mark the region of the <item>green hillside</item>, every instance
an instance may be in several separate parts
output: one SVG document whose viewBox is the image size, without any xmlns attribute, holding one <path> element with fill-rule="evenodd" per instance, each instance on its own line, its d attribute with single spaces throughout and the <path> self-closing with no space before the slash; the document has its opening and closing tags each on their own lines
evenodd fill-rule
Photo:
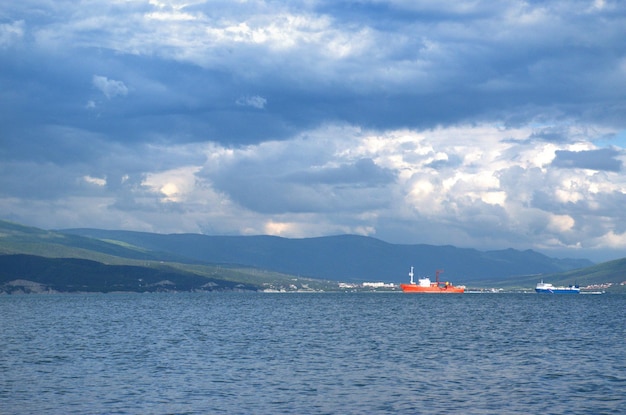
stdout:
<svg viewBox="0 0 626 415">
<path fill-rule="evenodd" d="M 6 221 L 0 221 L 0 254 L 16 254 L 20 253 L 53 258 L 83 258 L 110 264 L 121 264 L 134 263 L 128 260 L 145 261 L 166 261 L 171 262 L 178 261 L 189 262 L 189 260 L 172 254 L 161 252 L 156 252 L 119 241 L 109 241 L 74 235 L 65 234 L 21 225 Z"/>
<path fill-rule="evenodd" d="M 604 289 L 608 292 L 626 292 L 626 258 L 606 262 L 585 268 L 561 273 L 549 276 L 559 283 L 566 281 L 573 281 L 583 287 L 588 286 Z"/>
<path fill-rule="evenodd" d="M 167 253 L 155 252 L 118 241 L 109 241 L 48 231 L 0 220 L 0 292 L 10 293 L 23 292 L 45 292 L 49 291 L 70 292 L 80 291 L 93 292 L 130 291 L 143 292 L 166 291 L 267 290 L 286 291 L 329 290 L 338 285 L 326 281 L 295 277 L 291 275 L 265 271 L 242 266 L 201 264 L 197 261 Z"/>
<path fill-rule="evenodd" d="M 588 267 L 573 270 L 565 272 L 540 275 L 533 275 L 523 276 L 512 279 L 487 279 L 477 283 L 478 286 L 514 289 L 532 289 L 540 280 L 557 285 L 564 285 L 577 284 L 585 291 L 603 291 L 611 293 L 626 293 L 626 258 L 610 261 Z"/>
<path fill-rule="evenodd" d="M 74 258 L 47 258 L 39 256 L 18 254 L 14 255 L 0 255 L 0 291 L 8 293 L 23 292 L 132 292 L 193 291 L 256 290 L 256 286 L 237 283 L 220 279 L 206 277 L 166 266 L 144 267 L 128 265 L 108 265 L 98 262 Z"/>
</svg>

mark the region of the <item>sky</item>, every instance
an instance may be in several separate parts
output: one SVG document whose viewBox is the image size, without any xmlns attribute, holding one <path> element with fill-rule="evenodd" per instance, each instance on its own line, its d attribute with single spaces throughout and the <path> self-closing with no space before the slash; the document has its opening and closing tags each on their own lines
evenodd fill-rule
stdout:
<svg viewBox="0 0 626 415">
<path fill-rule="evenodd" d="M 347 234 L 371 236 L 391 243 L 447 245 L 483 250 L 532 249 L 554 257 L 587 258 L 598 262 L 626 256 L 626 2 L 616 0 L 474 1 L 407 0 L 181 1 L 151 0 L 20 0 L 0 3 L 0 218 L 46 229 L 85 227 L 168 233 L 201 233 L 213 235 L 272 235 L 294 238 Z"/>
</svg>

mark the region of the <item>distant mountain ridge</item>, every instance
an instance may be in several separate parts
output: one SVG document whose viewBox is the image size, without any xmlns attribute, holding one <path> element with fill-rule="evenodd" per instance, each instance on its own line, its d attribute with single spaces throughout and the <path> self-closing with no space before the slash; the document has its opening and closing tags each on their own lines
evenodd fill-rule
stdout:
<svg viewBox="0 0 626 415">
<path fill-rule="evenodd" d="M 524 275 L 557 273 L 595 265 L 591 261 L 583 259 L 562 259 L 552 258 L 531 250 L 521 251 L 512 249 L 486 251 L 448 246 L 390 244 L 375 238 L 352 235 L 345 235 L 297 239 L 291 239 L 273 236 L 213 236 L 198 234 L 166 234 L 81 228 L 58 230 L 62 234 L 86 237 L 109 241 L 117 241 L 146 251 L 159 252 L 190 261 L 217 264 L 236 264 L 255 267 L 288 274 L 339 281 L 367 281 L 402 282 L 406 280 L 410 265 L 414 266 L 416 274 L 433 276 L 436 270 L 443 269 L 442 279 L 462 283 L 490 279 L 502 279 Z"/>
<path fill-rule="evenodd" d="M 590 289 L 626 293 L 626 258 L 593 265 L 589 260 L 554 259 L 530 250 L 522 251 L 511 249 L 484 252 L 447 246 L 415 245 L 394 245 L 372 238 L 350 235 L 300 239 L 289 239 L 271 236 L 211 236 L 196 234 L 179 234 L 167 235 L 127 231 L 114 231 L 95 229 L 77 229 L 61 231 L 45 230 L 0 220 L 0 293 L 73 292 L 79 291 L 96 292 L 127 291 L 145 292 L 162 291 L 213 291 L 232 290 L 281 292 L 344 291 L 338 282 L 380 281 L 397 283 L 407 280 L 409 267 L 414 264 L 417 276 L 433 275 L 437 269 L 446 269 L 441 279 L 474 288 L 532 289 L 539 279 L 561 285 L 577 283 Z"/>
</svg>

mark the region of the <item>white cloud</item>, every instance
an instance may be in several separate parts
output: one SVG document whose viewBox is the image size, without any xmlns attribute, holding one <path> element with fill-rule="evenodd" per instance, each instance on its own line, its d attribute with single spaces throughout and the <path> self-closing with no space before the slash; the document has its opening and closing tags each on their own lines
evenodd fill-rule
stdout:
<svg viewBox="0 0 626 415">
<path fill-rule="evenodd" d="M 606 171 L 581 175 L 578 170 L 556 168 L 544 163 L 539 167 L 528 161 L 545 153 L 572 147 L 538 141 L 530 144 L 522 138 L 533 136 L 530 127 L 506 128 L 481 124 L 431 130 L 395 130 L 380 132 L 343 125 L 329 125 L 302 133 L 289 140 L 268 142 L 242 147 L 225 147 L 213 142 L 151 148 L 151 159 L 170 159 L 172 168 L 157 170 L 144 163 L 143 179 L 138 182 L 127 174 L 118 174 L 132 166 L 133 158 L 125 160 L 125 167 L 115 166 L 116 181 L 135 202 L 127 206 L 108 197 L 99 199 L 64 198 L 63 209 L 92 212 L 82 223 L 68 222 L 65 226 L 111 226 L 110 220 L 98 222 L 99 217 L 116 218 L 134 229 L 174 232 L 203 232 L 227 234 L 270 234 L 291 237 L 317 236 L 341 233 L 351 233 L 377 236 L 392 242 L 453 244 L 489 249 L 505 247 L 551 249 L 581 246 L 586 248 L 626 248 L 620 227 L 626 217 L 621 211 L 626 195 L 626 178 L 617 172 Z M 113 180 L 84 174 L 83 181 L 102 188 Z M 192 154 L 206 154 L 205 163 L 190 163 Z M 0 198 L 0 208 L 10 208 L 16 204 Z M 64 220 L 59 206 L 57 225 Z M 393 174 L 390 180 L 380 181 L 387 174 Z M 111 160 L 124 158 L 111 154 Z M 612 218 L 606 210 L 616 213 Z"/>
<path fill-rule="evenodd" d="M 548 226 L 550 230 L 554 231 L 555 233 L 559 233 L 566 232 L 572 230 L 575 224 L 575 220 L 571 216 L 567 215 L 550 215 L 550 222 Z"/>
<path fill-rule="evenodd" d="M 231 206 L 238 206 L 237 212 L 247 211 L 247 218 L 256 218 L 237 230 L 244 232 L 265 233 L 295 237 L 344 231 L 390 235 L 380 226 L 380 217 L 419 222 L 425 218 L 441 227 L 443 234 L 449 225 L 471 233 L 464 237 L 477 243 L 482 238 L 489 241 L 491 248 L 515 242 L 497 239 L 505 232 L 509 239 L 513 233 L 543 235 L 541 247 L 550 246 L 544 241 L 553 241 L 554 246 L 564 246 L 571 238 L 585 239 L 583 224 L 593 212 L 589 210 L 581 212 L 575 204 L 611 196 L 616 188 L 626 189 L 626 181 L 618 176 L 594 175 L 581 179 L 576 172 L 541 169 L 528 165 L 527 161 L 555 145 L 536 143 L 531 147 L 521 141 L 517 143 L 509 140 L 511 136 L 530 137 L 530 129 L 508 129 L 479 125 L 429 131 L 390 131 L 383 134 L 343 127 L 330 127 L 314 130 L 288 141 L 264 143 L 239 149 L 223 149 L 211 145 L 207 164 L 197 175 L 204 188 L 209 187 Z M 309 171 L 311 178 L 319 177 L 321 171 L 332 169 L 363 157 L 370 157 L 374 164 L 396 171 L 396 180 L 380 190 L 384 196 L 379 204 L 370 204 L 377 193 L 360 184 L 348 185 L 340 180 L 336 183 L 292 182 L 289 177 Z M 447 154 L 453 151 L 459 152 L 460 164 L 435 170 L 429 164 L 440 153 Z M 452 138 L 460 136 L 468 138 L 462 147 L 449 146 Z M 264 200 L 275 200 L 277 211 L 272 208 L 254 210 L 265 204 Z M 420 239 L 419 232 L 395 236 L 407 242 L 406 238 Z M 543 202 L 535 196 L 539 192 L 555 196 Z M 523 247 L 533 242 L 519 235 L 518 246 Z M 308 210 L 294 201 L 299 198 L 310 203 Z M 517 158 L 518 149 L 522 149 L 527 157 Z M 312 230 L 312 224 L 323 224 L 318 231 Z M 326 205 L 333 205 L 331 212 L 320 208 Z M 289 205 L 301 207 L 290 211 Z M 514 156 L 510 160 L 503 157 L 507 154 Z M 256 219 L 264 225 L 253 225 Z M 486 223 L 497 228 L 486 228 Z M 517 169 L 514 176 L 507 175 Z"/>
<path fill-rule="evenodd" d="M 107 183 L 106 178 L 99 178 L 86 175 L 87 176 L 83 176 L 83 180 L 88 183 L 96 185 L 101 187 L 106 186 Z"/>
<path fill-rule="evenodd" d="M 14 45 L 22 39 L 24 35 L 25 29 L 25 24 L 23 20 L 19 20 L 11 23 L 0 24 L 0 48 L 4 48 L 9 47 Z"/>
<path fill-rule="evenodd" d="M 93 86 L 99 90 L 109 99 L 113 98 L 117 96 L 124 96 L 128 94 L 128 89 L 126 85 L 121 81 L 109 79 L 107 77 L 98 75 L 94 75 L 92 79 Z"/>
<path fill-rule="evenodd" d="M 182 202 L 186 200 L 190 193 L 194 192 L 196 183 L 195 174 L 200 167 L 188 166 L 178 168 L 161 172 L 148 173 L 145 179 L 141 184 L 151 189 L 152 191 L 161 195 L 161 201 L 166 202 Z"/>
<path fill-rule="evenodd" d="M 611 230 L 594 241 L 594 245 L 601 247 L 623 250 L 626 245 L 626 232 L 622 233 L 617 233 Z"/>
<path fill-rule="evenodd" d="M 257 95 L 252 96 L 247 96 L 241 97 L 237 99 L 236 104 L 242 106 L 248 106 L 253 107 L 259 109 L 263 109 L 267 103 L 267 99 Z"/>
</svg>

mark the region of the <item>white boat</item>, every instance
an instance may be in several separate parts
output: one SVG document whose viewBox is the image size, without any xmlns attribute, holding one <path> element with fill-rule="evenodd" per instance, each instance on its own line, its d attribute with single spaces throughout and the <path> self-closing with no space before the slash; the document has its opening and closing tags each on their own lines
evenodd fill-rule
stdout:
<svg viewBox="0 0 626 415">
<path fill-rule="evenodd" d="M 566 287 L 564 286 L 555 286 L 549 283 L 544 283 L 542 279 L 541 282 L 537 284 L 535 290 L 537 293 L 554 294 L 580 294 L 580 287 L 577 285 L 570 285 Z"/>
</svg>

